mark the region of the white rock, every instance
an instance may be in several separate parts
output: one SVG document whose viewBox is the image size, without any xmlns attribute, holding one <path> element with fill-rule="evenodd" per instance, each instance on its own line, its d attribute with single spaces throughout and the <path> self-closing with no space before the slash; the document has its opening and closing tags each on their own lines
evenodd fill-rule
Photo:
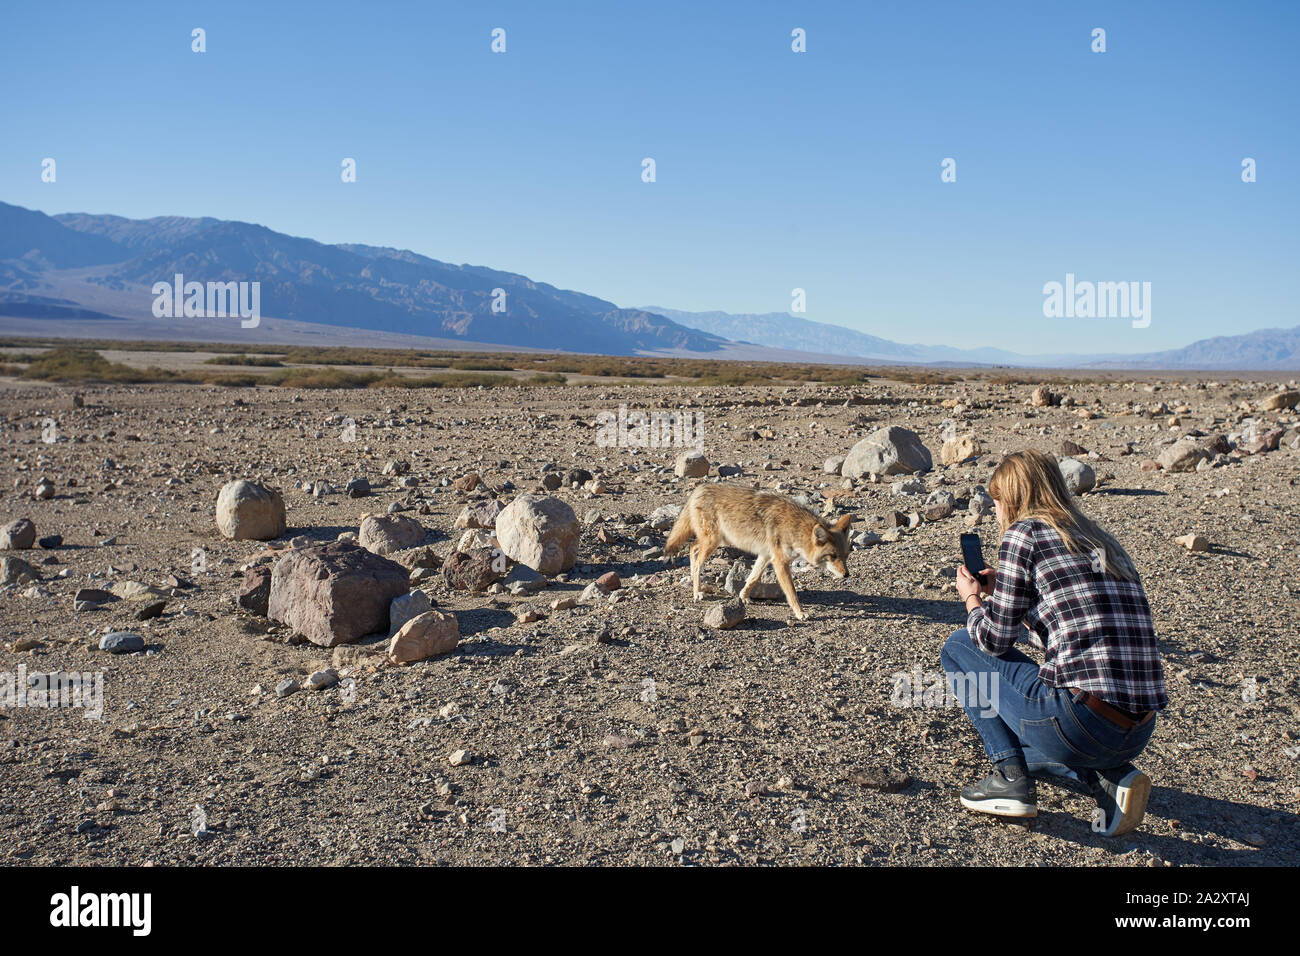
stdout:
<svg viewBox="0 0 1300 956">
<path fill-rule="evenodd" d="M 284 502 L 279 493 L 248 481 L 236 480 L 226 484 L 219 493 L 216 505 L 216 525 L 224 537 L 237 540 L 244 539 L 269 540 L 284 535 L 286 528 L 286 515 Z"/>
</svg>

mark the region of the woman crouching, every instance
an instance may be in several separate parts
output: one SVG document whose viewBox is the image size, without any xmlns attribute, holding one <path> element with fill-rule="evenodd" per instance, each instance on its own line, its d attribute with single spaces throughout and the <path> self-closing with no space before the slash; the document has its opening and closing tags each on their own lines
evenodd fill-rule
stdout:
<svg viewBox="0 0 1300 956">
<path fill-rule="evenodd" d="M 1098 801 L 1091 828 L 1102 835 L 1116 836 L 1133 830 L 1142 821 L 1151 787 L 1150 779 L 1132 764 L 1153 735 L 1156 712 L 1167 706 L 1162 667 L 1147 600 L 1132 559 L 1114 538 L 1081 512 L 1053 459 L 1036 451 L 1009 454 L 995 469 L 989 485 L 1002 535 L 996 569 L 983 571 L 978 581 L 964 566 L 958 569 L 957 589 L 968 611 L 967 626 L 948 637 L 941 654 L 942 667 L 983 742 L 994 772 L 962 790 L 961 803 L 969 809 L 1009 817 L 1034 817 L 1037 813 L 1034 772 L 1046 772 L 1080 781 Z M 1022 637 L 1044 651 L 1042 666 L 1012 647 Z M 964 688 L 986 688 L 982 695 L 962 693 Z"/>
</svg>

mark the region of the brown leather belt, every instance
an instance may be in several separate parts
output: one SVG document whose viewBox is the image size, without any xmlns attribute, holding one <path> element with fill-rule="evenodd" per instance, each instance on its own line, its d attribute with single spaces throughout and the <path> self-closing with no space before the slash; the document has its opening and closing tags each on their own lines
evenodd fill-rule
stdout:
<svg viewBox="0 0 1300 956">
<path fill-rule="evenodd" d="M 1087 691 L 1072 687 L 1067 689 L 1074 697 L 1104 718 L 1128 730 L 1145 723 L 1154 716 L 1155 711 L 1149 711 L 1142 715 L 1136 717 L 1109 704 Z"/>
</svg>

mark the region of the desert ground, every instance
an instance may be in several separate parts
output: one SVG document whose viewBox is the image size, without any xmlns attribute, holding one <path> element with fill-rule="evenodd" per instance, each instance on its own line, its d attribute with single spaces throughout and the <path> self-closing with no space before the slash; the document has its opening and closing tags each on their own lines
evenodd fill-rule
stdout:
<svg viewBox="0 0 1300 956">
<path fill-rule="evenodd" d="M 1033 404 L 1034 383 L 973 374 L 940 384 L 874 380 L 859 385 L 719 386 L 649 384 L 419 390 L 1 383 L 0 527 L 26 517 L 48 545 L 0 554 L 32 566 L 0 588 L 0 671 L 103 673 L 102 719 L 68 708 L 0 708 L 0 860 L 7 865 L 95 864 L 824 865 L 1293 865 L 1300 861 L 1299 448 L 1296 411 L 1265 407 L 1285 382 L 1141 372 L 1052 384 L 1060 404 Z M 1144 826 L 1115 840 L 1091 832 L 1091 798 L 1043 780 L 1036 821 L 1013 825 L 962 810 L 956 792 L 988 771 L 977 738 L 961 710 L 900 700 L 898 675 L 936 672 L 942 641 L 965 621 L 954 587 L 959 533 L 973 524 L 993 559 L 998 527 L 967 506 L 1002 454 L 1026 446 L 1081 460 L 1096 473 L 1081 505 L 1120 538 L 1139 564 L 1161 638 L 1170 703 L 1140 764 L 1156 784 Z M 438 558 L 447 558 L 465 533 L 452 525 L 468 504 L 536 492 L 551 473 L 582 524 L 578 564 L 536 589 L 457 590 L 438 572 L 411 583 L 459 623 L 457 649 L 404 667 L 320 647 L 235 602 L 245 568 L 357 530 L 363 515 L 398 507 L 424 524 Z M 808 621 L 793 621 L 784 600 L 753 600 L 732 630 L 704 624 L 738 555 L 723 550 L 709 563 L 707 599 L 693 602 L 684 557 L 665 561 L 655 509 L 680 504 L 698 483 L 719 480 L 784 492 L 833 517 L 851 513 L 856 544 L 843 582 L 812 569 L 795 576 Z M 673 467 L 683 448 L 603 447 L 595 422 L 620 407 L 699 414 L 707 477 L 677 477 Z M 917 432 L 935 462 L 909 486 L 904 475 L 848 479 L 826 468 L 872 430 L 893 424 Z M 218 490 L 238 478 L 279 490 L 287 507 L 288 532 L 273 542 L 224 539 L 213 520 Z M 1155 470 L 1150 463 L 1183 436 L 1226 440 L 1198 471 Z M 76 591 L 126 586 L 144 597 L 74 608 Z M 117 655 L 98 649 L 107 632 L 139 633 L 145 649 Z M 973 439 L 964 460 L 944 465 L 940 447 L 952 437 Z M 363 476 L 373 493 L 352 499 L 343 488 Z M 935 491 L 951 492 L 953 512 L 932 505 Z M 452 483 L 473 472 L 483 483 L 468 492 Z M 334 669 L 324 688 L 311 690 L 309 675 Z M 619 588 L 588 587 L 612 570 Z"/>
</svg>

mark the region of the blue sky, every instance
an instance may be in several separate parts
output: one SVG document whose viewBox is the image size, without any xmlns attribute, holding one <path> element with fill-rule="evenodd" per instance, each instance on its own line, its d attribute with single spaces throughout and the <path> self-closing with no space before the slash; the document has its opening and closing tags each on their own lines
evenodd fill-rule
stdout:
<svg viewBox="0 0 1300 956">
<path fill-rule="evenodd" d="M 993 3 L 329 3 L 96 3 L 7 4 L 0 36 L 0 80 L 7 92 L 0 152 L 0 199 L 44 211 L 237 218 L 327 242 L 362 242 L 508 270 L 629 305 L 743 312 L 788 311 L 793 287 L 806 289 L 808 317 L 903 341 L 1045 352 L 1152 351 L 1215 335 L 1300 324 L 1294 285 L 1300 261 L 1300 55 L 1300 3 Z M 1070 272 L 1082 280 L 1152 282 L 1151 326 L 1139 330 L 1123 319 L 1045 319 L 1042 286 Z M 42 158 L 57 159 L 57 183 L 40 182 Z M 357 159 L 357 183 L 340 182 L 342 158 Z M 191 52 L 191 28 L 206 29 L 207 53 Z M 792 28 L 807 30 L 807 53 L 791 52 Z M 1256 159 L 1258 182 L 1241 182 L 1242 158 Z M 941 160 L 956 159 L 957 182 L 940 182 Z M 506 29 L 506 54 L 489 50 L 494 27 Z M 641 182 L 642 158 L 656 159 L 657 182 Z M 1106 29 L 1106 53 L 1091 52 L 1093 28 Z"/>
</svg>

